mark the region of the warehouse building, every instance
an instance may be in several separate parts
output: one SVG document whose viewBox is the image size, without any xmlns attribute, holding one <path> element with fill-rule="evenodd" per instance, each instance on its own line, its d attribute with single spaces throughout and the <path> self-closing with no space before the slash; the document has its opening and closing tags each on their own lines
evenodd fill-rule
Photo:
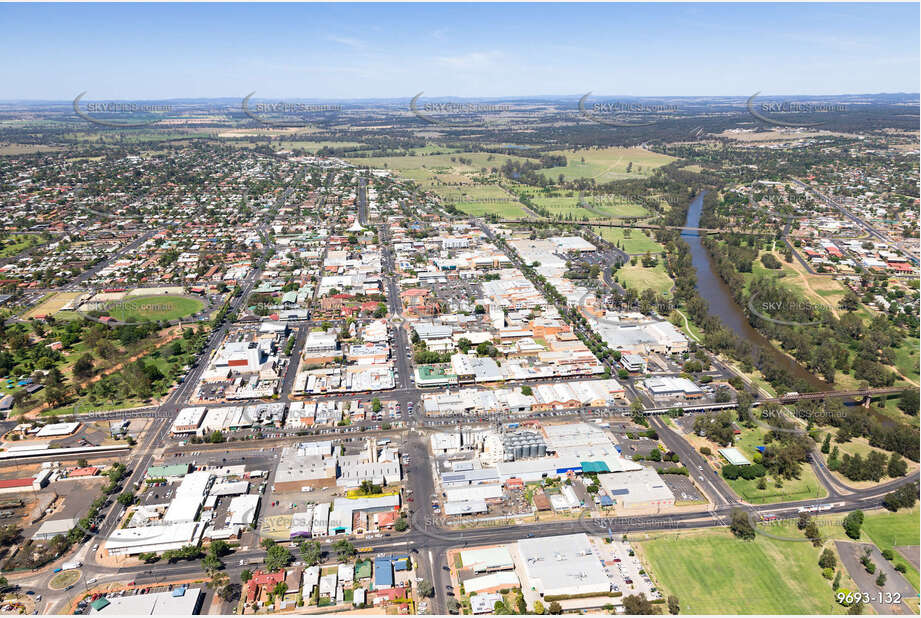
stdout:
<svg viewBox="0 0 921 618">
<path fill-rule="evenodd" d="M 522 539 L 517 542 L 517 548 L 522 560 L 524 585 L 538 592 L 541 596 L 556 595 L 588 595 L 594 593 L 606 593 L 611 591 L 612 583 L 605 571 L 603 560 L 596 555 L 586 533 L 549 537 Z"/>
<path fill-rule="evenodd" d="M 111 616 L 172 615 L 176 616 L 198 615 L 200 611 L 205 596 L 200 588 L 188 588 L 182 586 L 168 591 L 112 597 L 102 597 L 91 603 L 90 614 Z"/>
<path fill-rule="evenodd" d="M 178 414 L 171 427 L 171 433 L 175 435 L 196 433 L 206 413 L 206 407 L 190 407 L 188 408 L 183 408 Z"/>
<path fill-rule="evenodd" d="M 117 529 L 111 534 L 106 543 L 106 550 L 113 555 L 136 555 L 141 553 L 152 552 L 158 553 L 169 550 L 179 549 L 186 545 L 196 545 L 201 541 L 204 530 L 206 524 L 199 522 L 186 522 L 159 526 L 151 526 L 135 528 L 123 528 Z"/>
<path fill-rule="evenodd" d="M 671 398 L 682 397 L 686 399 L 695 399 L 703 396 L 703 391 L 693 382 L 687 378 L 668 376 L 660 376 L 647 379 L 642 382 L 642 386 L 655 398 Z"/>
<path fill-rule="evenodd" d="M 598 478 L 604 492 L 608 494 L 614 501 L 615 505 L 625 509 L 660 509 L 674 506 L 674 495 L 654 468 L 641 468 L 640 470 L 615 474 L 600 474 Z"/>
<path fill-rule="evenodd" d="M 43 522 L 39 528 L 34 532 L 31 538 L 36 541 L 47 541 L 52 539 L 58 535 L 66 536 L 77 524 L 76 518 L 65 518 L 67 519 L 50 520 Z"/>
<path fill-rule="evenodd" d="M 517 589 L 522 587 L 518 576 L 513 570 L 496 572 L 468 579 L 464 581 L 464 590 L 469 594 L 495 593 L 504 590 Z"/>
<path fill-rule="evenodd" d="M 476 573 L 485 573 L 513 569 L 515 565 L 511 554 L 506 546 L 496 546 L 470 549 L 461 551 L 460 555 L 462 564 L 464 569 L 471 569 Z"/>
</svg>

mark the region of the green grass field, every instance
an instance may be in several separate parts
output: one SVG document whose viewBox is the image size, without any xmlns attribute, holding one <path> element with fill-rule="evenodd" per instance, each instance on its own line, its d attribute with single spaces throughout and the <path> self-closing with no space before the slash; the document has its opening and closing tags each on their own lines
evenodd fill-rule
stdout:
<svg viewBox="0 0 921 618">
<path fill-rule="evenodd" d="M 830 584 L 822 575 L 817 563 L 820 551 L 809 543 L 783 541 L 758 535 L 754 541 L 739 541 L 726 530 L 710 530 L 665 536 L 638 544 L 654 577 L 667 594 L 676 595 L 680 601 L 682 614 L 842 614 L 846 610 L 835 602 Z"/>
<path fill-rule="evenodd" d="M 896 349 L 896 368 L 905 376 L 917 384 L 921 378 L 921 373 L 919 373 L 919 355 L 917 342 L 910 337 L 906 337 L 901 346 Z"/>
<path fill-rule="evenodd" d="M 401 171 L 423 169 L 438 171 L 478 172 L 482 168 L 488 169 L 501 167 L 508 160 L 524 160 L 519 157 L 486 153 L 458 153 L 450 154 L 386 157 L 352 158 L 349 162 L 361 167 L 367 166 Z M 465 163 L 459 162 L 460 157 L 464 159 Z"/>
<path fill-rule="evenodd" d="M 360 142 L 348 141 L 304 141 L 300 140 L 290 141 L 284 140 L 278 145 L 283 149 L 302 149 L 309 152 L 314 153 L 325 147 L 333 149 L 348 149 L 352 150 L 361 148 L 364 145 Z"/>
<path fill-rule="evenodd" d="M 917 506 L 911 510 L 894 513 L 884 512 L 866 515 L 862 530 L 861 537 L 869 537 L 881 550 L 893 548 L 897 546 L 916 546 L 921 545 L 921 539 L 919 533 L 919 510 Z M 916 590 L 921 590 L 919 579 L 919 573 L 907 559 L 899 559 L 898 554 L 894 562 L 906 564 L 907 570 L 905 576 Z"/>
<path fill-rule="evenodd" d="M 619 196 L 611 195 L 607 196 L 590 196 L 583 199 L 588 208 L 606 213 L 611 217 L 618 218 L 638 218 L 647 217 L 650 213 L 642 206 L 629 201 Z"/>
<path fill-rule="evenodd" d="M 33 234 L 15 234 L 0 240 L 0 258 L 11 257 L 41 242 L 41 238 L 37 235 Z"/>
<path fill-rule="evenodd" d="M 204 306 L 203 302 L 195 299 L 165 295 L 163 296 L 149 296 L 130 298 L 112 307 L 109 311 L 109 315 L 119 321 L 136 321 L 173 320 L 191 315 L 201 310 Z"/>
<path fill-rule="evenodd" d="M 649 236 L 644 231 L 621 228 L 615 228 L 597 227 L 592 230 L 606 240 L 613 243 L 621 248 L 629 254 L 661 253 L 665 248 Z"/>
<path fill-rule="evenodd" d="M 675 158 L 639 148 L 630 148 L 612 147 L 601 149 L 571 150 L 556 151 L 550 154 L 562 155 L 567 158 L 567 166 L 550 168 L 539 171 L 545 176 L 555 180 L 562 174 L 567 180 L 581 178 L 594 178 L 598 184 L 615 180 L 648 176 L 654 169 L 670 163 Z M 627 172 L 627 166 L 631 166 L 631 172 Z"/>
<path fill-rule="evenodd" d="M 521 219 L 527 218 L 529 215 L 521 206 L 518 202 L 504 202 L 496 203 L 474 202 L 458 202 L 454 204 L 458 210 L 473 216 L 483 216 L 489 214 L 495 214 L 502 218 Z"/>
<path fill-rule="evenodd" d="M 673 286 L 673 281 L 668 275 L 661 260 L 652 268 L 645 268 L 639 262 L 636 266 L 626 265 L 615 272 L 615 279 L 625 287 L 634 289 L 640 294 L 649 287 L 661 294 L 667 294 Z"/>
</svg>

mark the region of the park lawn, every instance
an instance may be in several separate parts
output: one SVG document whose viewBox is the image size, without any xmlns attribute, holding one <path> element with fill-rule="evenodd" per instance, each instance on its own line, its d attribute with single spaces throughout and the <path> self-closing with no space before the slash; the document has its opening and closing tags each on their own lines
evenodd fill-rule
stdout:
<svg viewBox="0 0 921 618">
<path fill-rule="evenodd" d="M 918 428 L 920 420 L 918 416 L 911 416 L 904 413 L 898 406 L 899 396 L 890 396 L 886 398 L 885 405 L 880 405 L 882 401 L 874 401 L 873 404 L 881 413 L 899 422 L 908 424 Z"/>
<path fill-rule="evenodd" d="M 495 214 L 504 219 L 520 219 L 529 218 L 528 214 L 518 202 L 491 203 L 479 202 L 459 202 L 454 205 L 457 209 L 472 216 L 484 216 L 490 214 Z"/>
<path fill-rule="evenodd" d="M 362 148 L 364 144 L 360 142 L 350 141 L 303 141 L 299 140 L 291 141 L 283 140 L 280 145 L 282 149 L 302 149 L 309 152 L 314 153 L 325 147 L 333 149 L 345 149 L 354 150 Z"/>
<path fill-rule="evenodd" d="M 637 255 L 643 255 L 646 253 L 661 253 L 665 248 L 644 231 L 640 230 L 633 230 L 622 228 L 594 227 L 593 231 L 604 239 L 614 244 L 619 247 L 628 254 Z"/>
<path fill-rule="evenodd" d="M 133 319 L 137 321 L 173 320 L 191 315 L 198 312 L 204 307 L 204 303 L 196 299 L 166 295 L 162 296 L 149 296 L 135 297 L 120 303 L 109 311 L 109 315 L 120 321 L 129 321 Z"/>
<path fill-rule="evenodd" d="M 629 201 L 619 196 L 613 195 L 608 196 L 592 196 L 588 197 L 584 200 L 588 207 L 594 210 L 604 212 L 614 218 L 644 218 L 649 216 L 649 211 L 642 206 Z"/>
<path fill-rule="evenodd" d="M 348 158 L 349 162 L 359 167 L 368 167 L 390 169 L 399 171 L 423 169 L 441 172 L 451 171 L 464 172 L 478 172 L 482 168 L 501 167 L 507 160 L 526 161 L 523 158 L 509 155 L 498 155 L 487 153 L 470 152 L 466 153 L 408 156 L 354 158 Z M 460 163 L 460 158 L 470 162 Z"/>
<path fill-rule="evenodd" d="M 424 188 L 430 188 L 434 186 L 437 176 L 435 172 L 426 169 L 418 168 L 419 169 L 400 170 L 399 174 L 402 179 L 415 181 Z"/>
<path fill-rule="evenodd" d="M 659 260 L 654 268 L 646 268 L 638 263 L 635 267 L 627 264 L 616 271 L 615 278 L 623 287 L 635 289 L 640 294 L 648 288 L 651 288 L 659 294 L 667 295 L 670 291 L 674 284 L 665 269 L 663 262 Z"/>
<path fill-rule="evenodd" d="M 684 614 L 842 614 L 846 609 L 836 603 L 829 582 L 823 578 L 817 563 L 821 550 L 808 543 L 783 541 L 759 535 L 752 541 L 743 541 L 735 538 L 727 529 L 682 532 L 636 543 L 646 564 L 665 594 L 678 596 Z"/>
<path fill-rule="evenodd" d="M 562 218 L 570 220 L 590 220 L 600 218 L 599 214 L 580 206 L 579 196 L 575 194 L 567 195 L 548 195 L 544 192 L 531 190 L 524 190 L 519 193 L 528 195 L 535 205 L 549 210 L 551 218 Z"/>
<path fill-rule="evenodd" d="M 594 178 L 598 184 L 615 180 L 644 177 L 650 175 L 653 170 L 676 160 L 672 157 L 639 148 L 611 147 L 600 149 L 564 150 L 548 153 L 567 157 L 566 167 L 556 167 L 540 170 L 543 175 L 555 181 L 562 174 L 566 180 L 582 178 Z M 627 173 L 627 166 L 632 163 L 631 172 Z"/>
<path fill-rule="evenodd" d="M 4 258 L 13 256 L 31 247 L 40 243 L 41 239 L 38 235 L 32 234 L 15 234 L 0 241 L 0 258 Z"/>
<path fill-rule="evenodd" d="M 883 511 L 866 515 L 862 529 L 861 537 L 868 536 L 881 550 L 892 549 L 897 546 L 916 546 L 921 545 L 919 537 L 919 507 L 917 506 L 909 510 L 905 510 L 894 513 Z M 893 562 L 905 564 L 907 571 L 904 575 L 915 589 L 921 591 L 918 570 L 906 559 L 897 557 Z M 898 557 L 902 554 L 894 550 Z"/>
<path fill-rule="evenodd" d="M 800 479 L 782 479 L 782 488 L 775 487 L 775 478 L 770 475 L 765 477 L 766 488 L 762 490 L 757 488 L 758 480 L 747 480 L 740 477 L 734 480 L 726 480 L 727 484 L 744 500 L 753 504 L 768 504 L 777 502 L 814 499 L 826 496 L 827 492 L 818 481 L 812 468 L 807 462 L 800 465 Z M 750 461 L 754 461 L 756 455 L 761 455 L 755 447 L 765 445 L 764 436 L 765 430 L 759 427 L 750 429 L 742 427 L 742 433 L 736 437 L 734 444 Z"/>
<path fill-rule="evenodd" d="M 921 373 L 919 373 L 919 355 L 917 341 L 910 337 L 906 337 L 900 346 L 896 350 L 896 368 L 905 376 L 911 380 L 917 385 L 921 379 Z"/>
</svg>

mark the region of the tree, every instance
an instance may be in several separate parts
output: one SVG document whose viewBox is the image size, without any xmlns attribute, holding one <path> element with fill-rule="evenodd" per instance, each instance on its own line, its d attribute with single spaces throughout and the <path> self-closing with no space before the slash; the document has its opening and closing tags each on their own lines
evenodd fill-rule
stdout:
<svg viewBox="0 0 921 618">
<path fill-rule="evenodd" d="M 220 559 L 213 555 L 207 555 L 201 560 L 202 570 L 210 574 L 223 569 L 224 565 Z"/>
<path fill-rule="evenodd" d="M 459 605 L 458 601 L 453 597 L 449 597 L 447 601 L 447 606 L 449 613 L 455 613 L 458 611 Z"/>
<path fill-rule="evenodd" d="M 247 583 L 252 577 L 252 573 L 249 569 L 245 569 L 241 572 L 240 577 L 240 579 L 243 584 Z"/>
<path fill-rule="evenodd" d="M 836 567 L 837 561 L 833 551 L 829 548 L 825 548 L 821 555 L 818 563 L 820 567 L 825 568 L 829 568 L 833 569 Z"/>
<path fill-rule="evenodd" d="M 135 500 L 135 493 L 128 491 L 124 492 L 118 497 L 117 502 L 121 505 L 125 507 L 131 506 Z"/>
<path fill-rule="evenodd" d="M 860 538 L 860 530 L 865 517 L 862 511 L 857 510 L 848 514 L 843 521 L 843 527 L 848 537 L 855 540 Z"/>
<path fill-rule="evenodd" d="M 527 385 L 521 387 L 521 391 L 522 395 L 529 396 L 533 395 L 533 391 L 531 387 Z"/>
<path fill-rule="evenodd" d="M 419 594 L 424 597 L 429 598 L 434 597 L 434 587 L 428 580 L 424 580 L 421 582 L 419 582 L 418 587 Z"/>
<path fill-rule="evenodd" d="M 340 539 L 333 545 L 333 549 L 337 552 L 337 556 L 341 562 L 343 560 L 349 559 L 357 555 L 357 551 L 353 544 L 344 539 Z"/>
<path fill-rule="evenodd" d="M 515 603 L 518 614 L 522 614 L 522 615 L 527 613 L 527 604 L 521 591 L 519 590 L 516 598 Z"/>
<path fill-rule="evenodd" d="M 280 545 L 274 544 L 268 550 L 265 562 L 266 569 L 271 572 L 277 571 L 286 567 L 292 561 L 293 557 L 289 551 L 284 547 Z"/>
<path fill-rule="evenodd" d="M 830 451 L 830 444 L 831 434 L 826 432 L 821 448 L 821 452 L 824 454 L 828 454 Z"/>
<path fill-rule="evenodd" d="M 882 571 L 881 570 L 875 581 L 876 585 L 880 587 L 884 586 L 886 582 L 886 574 Z"/>
<path fill-rule="evenodd" d="M 283 581 L 278 581 L 272 591 L 275 597 L 284 597 L 285 593 L 286 593 L 288 588 L 287 583 Z"/>
<path fill-rule="evenodd" d="M 860 299 L 853 290 L 848 290 L 844 297 L 839 302 L 839 308 L 849 312 L 854 312 L 860 307 Z"/>
<path fill-rule="evenodd" d="M 892 451 L 887 467 L 887 475 L 893 478 L 904 476 L 907 472 L 907 464 L 898 453 Z"/>
<path fill-rule="evenodd" d="M 818 547 L 822 545 L 822 541 L 819 530 L 816 523 L 814 519 L 810 519 L 804 530 L 804 533 L 807 538 L 810 539 L 815 547 Z"/>
<path fill-rule="evenodd" d="M 669 595 L 667 599 L 667 604 L 669 612 L 674 615 L 679 614 L 680 610 L 679 598 L 673 595 Z"/>
<path fill-rule="evenodd" d="M 917 416 L 919 411 L 919 394 L 917 390 L 905 389 L 901 394 L 897 405 L 904 413 L 913 416 Z"/>
<path fill-rule="evenodd" d="M 299 551 L 303 561 L 308 566 L 314 566 L 318 564 L 322 556 L 322 549 L 320 543 L 313 541 L 302 541 L 299 546 Z"/>
<path fill-rule="evenodd" d="M 375 397 L 372 401 L 372 410 L 375 414 L 376 413 L 380 412 L 382 408 L 382 405 L 379 399 Z"/>
<path fill-rule="evenodd" d="M 534 613 L 538 615 L 543 615 L 546 610 L 543 603 L 539 600 L 535 600 L 533 608 Z"/>
<path fill-rule="evenodd" d="M 210 543 L 208 550 L 209 554 L 220 558 L 230 553 L 232 550 L 231 546 L 226 541 L 220 540 L 215 540 Z"/>
<path fill-rule="evenodd" d="M 401 517 L 394 523 L 394 529 L 398 532 L 403 532 L 409 528 L 409 524 L 406 517 Z"/>
<path fill-rule="evenodd" d="M 550 603 L 548 609 L 548 613 L 552 615 L 558 615 L 562 614 L 562 607 L 556 600 Z"/>
<path fill-rule="evenodd" d="M 8 588 L 9 584 L 7 578 L 4 576 L 0 576 L 0 592 L 4 591 Z"/>
<path fill-rule="evenodd" d="M 626 614 L 631 615 L 649 615 L 657 613 L 653 605 L 645 596 L 636 594 L 623 597 L 623 606 Z"/>
<path fill-rule="evenodd" d="M 73 367 L 73 372 L 76 377 L 83 379 L 89 378 L 92 375 L 94 366 L 92 355 L 85 353 L 77 360 Z"/>
<path fill-rule="evenodd" d="M 755 531 L 750 521 L 747 513 L 742 509 L 737 508 L 732 510 L 731 517 L 730 529 L 734 535 L 743 540 L 753 540 L 755 537 Z"/>
</svg>

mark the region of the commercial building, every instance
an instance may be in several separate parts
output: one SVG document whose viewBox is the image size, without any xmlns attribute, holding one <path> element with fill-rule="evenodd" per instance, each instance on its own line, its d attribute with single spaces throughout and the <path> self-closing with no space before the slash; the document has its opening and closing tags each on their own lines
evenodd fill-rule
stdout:
<svg viewBox="0 0 921 618">
<path fill-rule="evenodd" d="M 66 536 L 77 524 L 76 518 L 66 518 L 64 519 L 50 520 L 43 522 L 39 528 L 33 533 L 31 538 L 36 541 L 47 541 L 52 539 L 58 535 Z"/>
<path fill-rule="evenodd" d="M 487 547 L 464 550 L 460 552 L 461 561 L 464 569 L 471 569 L 476 573 L 482 573 L 514 569 L 515 564 L 511 554 L 506 546 L 497 546 L 495 547 Z"/>
<path fill-rule="evenodd" d="M 682 397 L 686 399 L 692 399 L 702 397 L 703 391 L 695 384 L 690 380 L 686 378 L 669 376 L 660 376 L 651 378 L 642 381 L 642 385 L 654 398 L 669 398 Z"/>
<path fill-rule="evenodd" d="M 200 588 L 189 588 L 182 586 L 168 591 L 109 597 L 102 597 L 91 604 L 90 615 L 122 616 L 161 615 L 187 616 L 199 614 L 205 596 Z"/>
<path fill-rule="evenodd" d="M 493 613 L 496 603 L 504 600 L 503 594 L 495 593 L 483 593 L 474 595 L 470 597 L 471 611 L 473 615 L 483 615 Z"/>
<path fill-rule="evenodd" d="M 201 541 L 205 526 L 203 522 L 186 522 L 157 526 L 149 526 L 134 528 L 124 528 L 116 529 L 110 536 L 106 542 L 106 550 L 113 555 L 134 555 L 150 552 L 158 553 L 169 550 L 177 549 L 190 544 L 195 545 Z"/>
<path fill-rule="evenodd" d="M 611 591 L 611 582 L 605 571 L 603 562 L 595 552 L 586 533 L 549 537 L 522 539 L 517 542 L 517 549 L 522 560 L 523 582 L 524 586 L 533 590 L 542 596 L 554 595 L 586 595 L 594 593 L 606 593 Z"/>
<path fill-rule="evenodd" d="M 228 509 L 228 513 L 229 525 L 249 526 L 255 522 L 259 507 L 260 497 L 258 494 L 245 494 L 234 497 L 230 502 Z"/>
<path fill-rule="evenodd" d="M 518 576 L 513 570 L 496 572 L 468 579 L 464 581 L 464 590 L 469 594 L 496 593 L 501 590 L 521 588 L 521 584 Z"/>
<path fill-rule="evenodd" d="M 608 312 L 602 320 L 589 318 L 590 325 L 602 338 L 610 348 L 623 352 L 640 355 L 647 355 L 652 353 L 667 354 L 681 353 L 688 350 L 688 340 L 674 325 L 664 320 L 649 321 L 643 316 L 633 319 Z"/>
<path fill-rule="evenodd" d="M 178 414 L 171 427 L 171 433 L 176 434 L 188 434 L 195 433 L 198 429 L 205 415 L 206 411 L 206 407 L 191 407 L 187 408 L 183 408 Z"/>
<path fill-rule="evenodd" d="M 626 509 L 660 509 L 674 506 L 674 496 L 660 475 L 652 468 L 643 468 L 639 470 L 613 474 L 599 474 L 598 478 L 604 492 L 612 498 L 616 506 Z"/>
</svg>

